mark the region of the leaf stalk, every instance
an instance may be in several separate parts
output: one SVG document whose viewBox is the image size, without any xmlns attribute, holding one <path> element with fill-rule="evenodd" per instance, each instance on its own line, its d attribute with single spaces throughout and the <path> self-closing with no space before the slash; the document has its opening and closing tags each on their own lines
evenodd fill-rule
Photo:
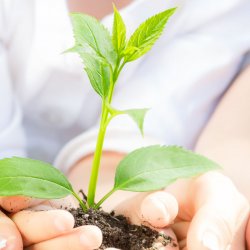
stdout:
<svg viewBox="0 0 250 250">
<path fill-rule="evenodd" d="M 107 194 L 103 196 L 104 197 L 99 200 L 101 201 L 97 201 L 99 202 L 93 207 L 96 209 L 98 209 L 104 201 L 110 197 L 115 191 L 117 191 L 114 187 L 112 190 L 107 193 Z"/>
</svg>

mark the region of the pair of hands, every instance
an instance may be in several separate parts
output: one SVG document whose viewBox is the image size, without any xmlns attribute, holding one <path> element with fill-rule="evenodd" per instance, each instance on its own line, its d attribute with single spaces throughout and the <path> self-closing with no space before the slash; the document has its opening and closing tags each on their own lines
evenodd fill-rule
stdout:
<svg viewBox="0 0 250 250">
<path fill-rule="evenodd" d="M 117 213 L 121 213 L 130 218 L 131 222 L 139 224 L 143 223 L 159 229 L 177 238 L 179 244 L 178 248 L 164 247 L 159 250 L 208 250 L 226 249 L 235 250 L 244 250 L 246 238 L 245 232 L 249 213 L 249 205 L 247 201 L 236 189 L 230 179 L 217 172 L 209 172 L 197 178 L 188 180 L 179 180 L 164 190 L 148 194 L 131 194 L 126 192 L 114 194 L 109 201 L 103 204 L 104 210 L 115 209 Z M 43 201 L 20 197 L 11 198 L 0 198 L 0 207 L 9 212 L 9 217 L 0 211 L 0 249 L 9 250 L 19 250 L 23 249 L 30 250 L 51 250 L 58 249 L 63 250 L 78 249 L 91 250 L 96 249 L 101 245 L 102 235 L 99 229 L 93 226 L 82 226 L 73 230 L 74 220 L 69 212 L 55 209 L 76 204 L 72 198 L 54 201 Z M 110 189 L 113 180 L 115 167 L 123 156 L 118 154 L 106 152 L 103 155 L 100 175 L 103 179 L 98 188 L 105 193 Z M 81 184 L 88 183 L 89 176 L 85 173 L 91 168 L 92 155 L 78 162 L 69 173 L 69 177 L 76 191 L 82 188 L 87 189 Z M 250 223 L 248 228 L 249 250 L 250 248 Z M 32 208 L 39 211 L 26 210 L 20 211 L 26 208 Z M 101 198 L 103 193 L 98 194 Z"/>
<path fill-rule="evenodd" d="M 166 228 L 169 224 L 179 242 L 179 249 L 188 250 L 246 250 L 246 236 L 248 241 L 248 245 L 247 249 L 250 249 L 250 219 L 248 224 L 247 235 L 246 234 L 246 228 L 249 216 L 249 205 L 247 201 L 236 189 L 230 179 L 219 173 L 215 172 L 210 172 L 192 180 L 181 180 L 167 188 L 165 192 L 157 192 L 147 196 L 143 199 L 136 202 L 131 199 L 129 209 L 125 206 L 121 205 L 119 211 L 126 215 L 130 215 L 130 209 L 135 212 L 137 207 L 141 208 L 138 215 L 143 222 L 143 220 L 158 228 Z"/>
<path fill-rule="evenodd" d="M 52 250 L 56 249 L 65 250 L 84 250 L 93 250 L 98 248 L 102 242 L 102 233 L 96 226 L 84 226 L 74 229 L 74 218 L 70 213 L 64 210 L 56 209 L 57 207 L 74 205 L 74 200 L 69 197 L 65 199 L 56 201 L 44 201 L 20 197 L 11 197 L 9 198 L 1 198 L 1 207 L 10 212 L 9 217 L 1 211 L 0 214 L 0 249 L 9 250 L 19 250 L 23 249 L 28 250 Z M 174 204 L 173 216 L 177 215 L 178 207 L 176 201 L 172 196 L 167 195 L 163 192 L 158 192 L 147 196 L 141 195 L 135 199 L 131 199 L 125 207 L 120 203 L 121 208 L 126 209 L 126 213 L 130 218 L 132 222 L 141 224 L 147 215 L 149 215 L 150 222 L 153 226 L 158 224 L 158 218 L 155 220 L 154 216 L 150 216 L 151 212 L 158 212 L 157 205 L 154 200 L 163 198 L 168 199 Z M 175 237 L 173 233 L 170 229 L 166 229 L 165 232 Z M 167 247 L 163 249 L 173 250 L 173 247 Z M 159 212 L 163 212 L 162 216 L 165 216 L 165 209 Z M 115 250 L 115 248 L 109 248 L 105 250 Z M 144 210 L 145 214 L 139 210 Z M 133 209 L 128 208 L 132 205 Z"/>
<path fill-rule="evenodd" d="M 207 249 L 216 250 L 225 249 L 238 250 L 245 249 L 245 232 L 249 211 L 248 203 L 245 199 L 235 188 L 231 181 L 226 177 L 218 173 L 211 172 L 203 175 L 193 180 L 189 180 L 179 181 L 165 190 L 149 194 L 139 194 L 120 203 L 117 207 L 117 212 L 122 213 L 129 217 L 133 223 L 145 223 L 154 227 L 163 229 L 166 233 L 177 237 L 179 244 L 179 249 L 200 250 Z M 91 250 L 96 249 L 100 246 L 102 239 L 102 235 L 99 229 L 93 226 L 83 226 L 73 230 L 74 218 L 66 211 L 54 209 L 67 204 L 70 200 L 66 199 L 59 201 L 48 201 L 41 204 L 41 200 L 36 200 L 19 197 L 14 197 L 10 198 L 1 198 L 1 207 L 12 213 L 8 217 L 2 212 L 0 212 L 0 249 L 11 250 L 9 249 L 17 250 L 21 249 L 32 250 L 47 250 L 62 249 L 60 250 L 78 249 Z M 37 211 L 25 210 L 19 211 L 29 207 L 34 207 Z M 161 250 L 172 250 L 177 248 L 166 247 Z M 46 211 L 39 211 L 42 209 L 53 209 Z M 166 227 L 171 224 L 171 229 Z M 248 234 L 250 229 L 249 225 Z"/>
</svg>

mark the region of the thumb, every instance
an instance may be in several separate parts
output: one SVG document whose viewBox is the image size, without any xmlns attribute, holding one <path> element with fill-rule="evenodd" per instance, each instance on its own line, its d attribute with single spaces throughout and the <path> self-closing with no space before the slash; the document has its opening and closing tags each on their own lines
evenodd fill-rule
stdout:
<svg viewBox="0 0 250 250">
<path fill-rule="evenodd" d="M 172 223 L 175 219 L 178 213 L 178 204 L 174 196 L 164 191 L 159 191 L 150 194 L 145 197 L 142 201 L 140 207 L 140 215 L 143 220 L 147 222 L 152 226 L 156 228 L 162 228 L 167 226 Z"/>
</svg>

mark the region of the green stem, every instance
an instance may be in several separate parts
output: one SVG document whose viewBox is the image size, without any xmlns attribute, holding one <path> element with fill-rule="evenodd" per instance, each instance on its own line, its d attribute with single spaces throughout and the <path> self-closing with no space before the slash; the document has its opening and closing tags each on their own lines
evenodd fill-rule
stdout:
<svg viewBox="0 0 250 250">
<path fill-rule="evenodd" d="M 92 165 L 91 175 L 88 189 L 87 204 L 91 207 L 95 207 L 95 201 L 96 189 L 101 158 L 102 154 L 102 150 L 107 127 L 110 121 L 113 117 L 113 115 L 109 116 L 110 113 L 108 107 L 111 103 L 114 89 L 115 83 L 120 73 L 120 72 L 125 64 L 125 62 L 119 67 L 121 58 L 118 58 L 117 65 L 116 69 L 115 70 L 113 74 L 112 71 L 112 67 L 110 70 L 111 75 L 110 84 L 110 88 L 109 93 L 106 100 L 104 99 L 103 98 L 102 107 L 102 112 L 100 125 L 99 130 L 94 157 Z"/>
<path fill-rule="evenodd" d="M 101 157 L 102 153 L 103 144 L 107 126 L 106 122 L 109 114 L 108 110 L 105 104 L 106 103 L 103 103 L 102 114 L 98 136 L 96 146 L 94 157 L 92 165 L 91 175 L 89 184 L 88 191 L 87 202 L 90 207 L 93 207 L 95 203 L 94 202 L 95 198 L 96 190 L 97 183 L 99 170 Z"/>
<path fill-rule="evenodd" d="M 87 208 L 86 204 L 84 204 L 81 198 L 74 192 L 72 192 L 72 194 L 78 201 L 81 207 L 84 212 L 88 210 L 88 206 Z"/>
<path fill-rule="evenodd" d="M 96 209 L 98 209 L 103 202 L 113 194 L 113 193 L 117 190 L 113 188 L 113 189 L 104 196 L 103 197 L 94 207 Z"/>
<path fill-rule="evenodd" d="M 117 72 L 117 76 L 116 79 L 117 79 L 121 71 L 125 65 L 126 63 L 126 61 L 123 61 L 123 62 L 119 68 Z"/>
<path fill-rule="evenodd" d="M 121 59 L 118 55 L 116 65 L 114 72 L 113 77 L 114 84 L 115 83 L 118 77 L 118 71 L 121 60 Z"/>
</svg>

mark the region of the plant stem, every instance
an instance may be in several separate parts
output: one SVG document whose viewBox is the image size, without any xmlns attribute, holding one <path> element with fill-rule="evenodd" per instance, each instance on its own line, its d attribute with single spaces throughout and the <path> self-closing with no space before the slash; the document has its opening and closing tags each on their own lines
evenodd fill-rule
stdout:
<svg viewBox="0 0 250 250">
<path fill-rule="evenodd" d="M 95 207 L 95 199 L 96 189 L 99 171 L 101 157 L 102 155 L 102 150 L 107 127 L 109 123 L 114 116 L 110 115 L 109 117 L 110 112 L 108 107 L 110 106 L 112 99 L 115 83 L 121 71 L 125 64 L 125 62 L 120 66 L 121 59 L 119 58 L 118 57 L 117 65 L 114 71 L 110 70 L 111 79 L 110 80 L 110 89 L 108 95 L 106 99 L 103 99 L 102 106 L 102 110 L 101 119 L 98 136 L 97 139 L 96 147 L 93 160 L 91 174 L 88 190 L 87 203 L 90 207 Z"/>
<path fill-rule="evenodd" d="M 113 189 L 104 196 L 103 197 L 94 207 L 96 209 L 98 209 L 103 202 L 113 194 L 113 193 L 117 190 L 113 188 Z"/>
<path fill-rule="evenodd" d="M 72 192 L 72 194 L 78 201 L 83 211 L 87 211 L 88 209 L 87 205 L 83 203 L 82 199 L 74 192 Z"/>
<path fill-rule="evenodd" d="M 90 207 L 93 207 L 95 203 L 94 204 L 96 189 L 98 176 L 100 163 L 102 152 L 103 144 L 107 126 L 107 121 L 109 112 L 104 102 L 103 101 L 102 109 L 102 113 L 99 131 L 96 146 L 94 157 L 92 165 L 91 175 L 88 190 L 87 202 Z"/>
</svg>

